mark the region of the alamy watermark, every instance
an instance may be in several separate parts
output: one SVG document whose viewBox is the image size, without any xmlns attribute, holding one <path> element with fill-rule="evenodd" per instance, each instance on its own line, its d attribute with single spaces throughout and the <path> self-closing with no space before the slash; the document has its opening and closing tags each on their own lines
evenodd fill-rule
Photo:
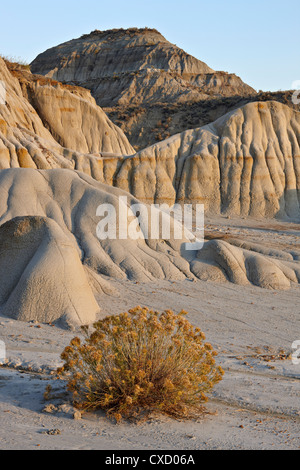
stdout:
<svg viewBox="0 0 300 470">
<path fill-rule="evenodd" d="M 292 349 L 295 350 L 292 355 L 292 363 L 295 365 L 300 365 L 300 340 L 295 340 L 292 345 Z"/>
<path fill-rule="evenodd" d="M 6 86 L 4 82 L 0 80 L 0 105 L 5 105 L 6 103 Z"/>
<path fill-rule="evenodd" d="M 299 105 L 300 103 L 300 80 L 297 80 L 292 83 L 292 90 L 295 90 L 292 96 L 292 101 L 294 105 Z"/>
<path fill-rule="evenodd" d="M 186 250 L 200 250 L 204 244 L 204 206 L 201 204 L 176 204 L 170 207 L 166 204 L 157 204 L 147 205 L 142 203 L 138 203 L 128 206 L 128 200 L 127 196 L 120 196 L 118 206 L 109 203 L 99 205 L 96 214 L 101 219 L 97 226 L 97 236 L 99 240 L 137 240 L 141 239 L 162 240 L 184 240 Z"/>
<path fill-rule="evenodd" d="M 4 342 L 2 341 L 0 341 L 0 365 L 4 364 L 6 360 L 6 346 Z"/>
</svg>

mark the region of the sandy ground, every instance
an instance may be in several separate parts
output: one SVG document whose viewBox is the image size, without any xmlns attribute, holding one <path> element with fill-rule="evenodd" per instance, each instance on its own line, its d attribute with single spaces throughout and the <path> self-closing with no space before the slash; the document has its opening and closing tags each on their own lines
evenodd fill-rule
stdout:
<svg viewBox="0 0 300 470">
<path fill-rule="evenodd" d="M 60 363 L 59 355 L 75 333 L 48 325 L 19 322 L 0 316 L 0 339 L 6 343 L 8 364 L 0 369 L 0 449 L 95 449 L 116 450 L 153 449 L 172 450 L 215 449 L 299 449 L 300 401 L 300 365 L 294 365 L 291 360 L 292 344 L 295 340 L 300 340 L 300 289 L 298 285 L 287 291 L 269 291 L 254 286 L 244 287 L 227 283 L 218 285 L 207 282 L 186 280 L 175 282 L 167 281 L 143 284 L 136 284 L 129 281 L 112 281 L 118 294 L 99 298 L 103 316 L 124 311 L 137 305 L 144 305 L 160 310 L 170 308 L 177 312 L 183 308 L 189 312 L 188 319 L 206 333 L 207 339 L 219 353 L 218 361 L 225 370 L 224 380 L 214 389 L 207 407 L 208 412 L 201 420 L 182 422 L 159 416 L 154 416 L 146 422 L 138 425 L 125 422 L 118 425 L 113 424 L 101 413 L 85 414 L 80 421 L 73 419 L 72 409 L 67 406 L 67 398 L 63 392 L 63 382 L 54 380 L 52 373 Z M 245 237 L 249 241 L 254 241 L 281 249 L 300 250 L 300 234 L 299 225 L 275 222 L 263 225 L 257 221 L 224 219 L 208 219 L 207 232 Z M 48 382 L 56 389 L 49 402 L 45 402 L 43 395 Z M 56 406 L 50 413 L 43 411 L 49 403 Z M 59 430 L 60 434 L 52 435 L 52 430 Z"/>
</svg>

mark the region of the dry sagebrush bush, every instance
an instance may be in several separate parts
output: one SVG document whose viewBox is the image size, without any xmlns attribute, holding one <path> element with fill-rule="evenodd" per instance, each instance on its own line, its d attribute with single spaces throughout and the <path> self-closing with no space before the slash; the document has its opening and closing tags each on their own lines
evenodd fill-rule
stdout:
<svg viewBox="0 0 300 470">
<path fill-rule="evenodd" d="M 123 417 L 134 417 L 146 412 L 159 411 L 177 417 L 189 417 L 194 416 L 201 411 L 201 403 L 206 400 L 206 394 L 222 378 L 223 370 L 215 365 L 215 353 L 210 344 L 204 343 L 205 337 L 199 328 L 194 328 L 185 317 L 186 311 L 176 315 L 169 309 L 161 313 L 144 308 L 137 307 L 128 312 L 115 316 L 110 316 L 94 324 L 91 334 L 88 327 L 82 327 L 85 338 L 84 344 L 79 338 L 74 338 L 61 355 L 65 365 L 57 371 L 67 377 L 69 391 L 73 393 L 75 407 L 85 410 L 103 409 L 118 421 Z"/>
</svg>

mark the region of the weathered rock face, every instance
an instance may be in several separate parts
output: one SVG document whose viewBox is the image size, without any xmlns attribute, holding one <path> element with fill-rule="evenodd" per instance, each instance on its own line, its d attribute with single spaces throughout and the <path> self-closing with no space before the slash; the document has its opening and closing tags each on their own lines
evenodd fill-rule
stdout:
<svg viewBox="0 0 300 470">
<path fill-rule="evenodd" d="M 285 289 L 300 281 L 299 255 L 294 251 L 276 251 L 237 241 L 213 240 L 205 242 L 203 249 L 187 256 L 183 247 L 187 239 L 178 240 L 161 236 L 158 240 L 146 237 L 150 220 L 143 211 L 139 218 L 140 235 L 137 239 L 110 237 L 99 240 L 97 230 L 100 216 L 97 210 L 100 205 L 109 204 L 117 216 L 115 229 L 119 229 L 119 215 L 125 216 L 128 226 L 132 223 L 131 205 L 139 203 L 203 202 L 208 212 L 261 217 L 290 217 L 300 221 L 300 113 L 276 102 L 248 104 L 203 127 L 188 130 L 135 154 L 123 133 L 111 123 L 86 89 L 67 85 L 8 66 L 0 58 L 0 79 L 6 84 L 7 104 L 0 106 L 0 274 L 2 281 L 0 288 L 0 313 L 14 318 L 47 322 L 62 321 L 69 326 L 94 322 L 101 303 L 100 293 L 112 291 L 108 278 L 129 279 L 141 282 L 157 279 L 181 280 L 198 278 L 218 282 L 230 281 L 242 285 L 253 284 L 270 289 Z M 149 44 L 149 37 L 142 32 L 108 33 L 128 50 L 127 60 L 134 67 L 140 67 L 134 86 L 122 94 L 123 103 L 143 98 L 143 87 L 152 76 L 150 101 L 170 96 L 170 100 L 186 102 L 201 88 L 208 86 L 214 74 L 206 65 L 188 57 L 180 50 L 176 51 L 155 31 L 149 31 L 153 44 Z M 170 74 L 180 75 L 180 87 L 176 88 Z M 184 79 L 195 87 L 183 94 Z M 159 62 L 162 72 L 152 69 L 148 78 L 147 69 Z M 105 64 L 113 56 L 113 48 L 106 52 Z M 103 32 L 91 36 L 98 38 L 104 48 Z M 119 58 L 120 73 L 128 65 Z M 82 67 L 83 78 L 91 71 Z M 79 41 L 92 41 L 88 35 Z M 120 196 L 128 199 L 120 205 Z M 146 77 L 146 81 L 139 82 L 139 76 Z"/>
<path fill-rule="evenodd" d="M 131 139 L 131 143 L 143 148 L 159 139 L 145 127 L 142 116 L 139 117 L 139 110 L 145 108 L 147 113 L 149 107 L 158 106 L 156 124 L 161 120 L 161 110 L 174 105 L 191 103 L 225 97 L 252 95 L 256 92 L 235 75 L 222 72 L 216 72 L 204 63 L 191 56 L 176 46 L 170 43 L 156 30 L 142 29 L 96 31 L 48 50 L 37 57 L 32 64 L 32 71 L 60 81 L 77 84 L 89 89 L 99 105 L 108 109 L 112 118 L 115 116 L 112 107 L 118 108 L 118 122 L 123 120 L 122 128 Z M 176 118 L 173 112 L 169 114 L 171 121 Z M 130 118 L 133 113 L 137 116 L 132 123 Z M 130 105 L 131 111 L 127 111 Z M 156 127 L 154 121 L 152 127 Z"/>
<path fill-rule="evenodd" d="M 10 220 L 0 227 L 0 273 L 1 277 L 0 294 L 0 311 L 7 316 L 23 321 L 38 321 L 48 323 L 59 320 L 68 326 L 87 324 L 94 322 L 99 309 L 80 259 L 78 249 L 75 243 L 69 240 L 57 223 L 49 218 L 41 217 L 18 217 Z"/>
<path fill-rule="evenodd" d="M 0 108 L 0 169 L 18 167 L 40 169 L 63 168 L 75 169 L 83 172 L 97 180 L 129 192 L 143 202 L 152 203 L 196 202 L 205 204 L 207 212 L 260 217 L 290 217 L 298 220 L 300 216 L 299 204 L 300 178 L 299 158 L 300 126 L 299 112 L 276 102 L 251 103 L 222 117 L 210 125 L 186 131 L 148 148 L 132 156 L 126 156 L 127 152 L 133 151 L 123 134 L 110 122 L 89 96 L 89 92 L 80 88 L 67 86 L 20 71 L 13 71 L 14 78 L 3 62 L 0 68 L 1 78 L 7 85 L 7 105 Z M 112 153 L 99 152 L 100 148 Z"/>
<path fill-rule="evenodd" d="M 147 240 L 143 237 L 137 240 L 127 240 L 109 239 L 101 241 L 97 238 L 97 226 L 100 220 L 96 210 L 100 204 L 109 204 L 119 212 L 119 196 L 128 197 L 128 211 L 130 206 L 138 201 L 132 196 L 112 187 L 102 184 L 83 174 L 68 170 L 39 170 L 14 168 L 0 171 L 1 198 L 0 203 L 0 273 L 2 281 L 0 288 L 0 310 L 2 314 L 24 321 L 36 320 L 42 322 L 62 321 L 67 325 L 76 325 L 92 323 L 96 318 L 96 313 L 100 310 L 95 298 L 103 292 L 108 293 L 111 289 L 107 281 L 101 275 L 122 279 L 127 277 L 132 280 L 147 281 L 154 279 L 183 279 L 187 276 L 191 276 L 189 264 L 180 254 L 180 243 L 176 241 Z"/>
<path fill-rule="evenodd" d="M 195 130 L 190 130 L 172 137 L 140 152 L 134 156 L 117 161 L 104 160 L 103 181 L 128 191 L 146 203 L 178 202 L 204 203 L 208 212 L 260 217 L 289 217 L 300 220 L 300 113 L 294 111 L 288 107 L 276 102 L 266 103 L 252 103 L 224 116 L 211 124 Z"/>
<path fill-rule="evenodd" d="M 116 239 L 98 241 L 96 229 L 101 217 L 97 216 L 97 210 L 100 204 L 110 204 L 119 214 L 119 196 L 127 196 L 128 207 L 139 202 L 133 196 L 118 189 L 96 181 L 90 177 L 79 172 L 67 170 L 52 170 L 44 171 L 28 169 L 12 169 L 0 171 L 0 186 L 2 190 L 2 197 L 0 203 L 0 223 L 4 223 L 16 217 L 22 217 L 30 214 L 41 217 L 53 219 L 72 243 L 76 245 L 82 261 L 96 272 L 109 276 L 122 279 L 127 277 L 136 280 L 162 279 L 166 278 L 183 279 L 189 272 L 188 263 L 182 259 L 176 268 L 176 258 L 181 242 L 174 240 L 161 245 L 159 240 L 152 242 L 143 238 L 136 240 L 129 239 L 120 241 Z"/>
<path fill-rule="evenodd" d="M 216 282 L 230 281 L 242 285 L 253 284 L 270 289 L 287 289 L 294 283 L 300 283 L 300 266 L 293 253 L 268 250 L 262 250 L 260 246 L 244 246 L 220 240 L 213 240 L 206 242 L 203 249 L 189 257 L 185 256 L 182 244 L 188 241 L 183 237 L 181 241 L 171 237 L 157 240 L 146 236 L 149 219 L 146 215 L 149 209 L 141 213 L 139 223 L 141 235 L 137 240 L 115 238 L 97 239 L 97 227 L 101 219 L 97 209 L 102 204 L 110 204 L 116 211 L 116 230 L 120 228 L 118 215 L 126 210 L 128 227 L 132 220 L 129 208 L 139 200 L 118 189 L 101 183 L 79 172 L 67 170 L 38 170 L 17 168 L 0 171 L 0 186 L 1 190 L 0 211 L 0 312 L 5 315 L 24 321 L 53 322 L 59 320 L 70 326 L 91 323 L 95 320 L 101 304 L 101 294 L 110 290 L 107 277 L 145 282 L 156 279 L 170 279 L 174 280 L 199 278 Z M 120 206 L 120 196 L 127 197 L 126 205 Z"/>
<path fill-rule="evenodd" d="M 254 102 L 261 102 L 276 101 L 286 105 L 295 110 L 299 110 L 298 106 L 294 105 L 292 101 L 292 97 L 293 91 L 281 91 L 279 92 L 261 92 L 257 94 L 248 95 L 220 97 L 212 95 L 211 98 L 203 99 L 187 103 L 180 101 L 180 97 L 185 95 L 179 95 L 178 102 L 166 105 L 157 104 L 140 106 L 136 105 L 125 106 L 119 105 L 111 107 L 105 107 L 104 109 L 109 118 L 124 131 L 136 151 L 138 151 L 150 146 L 155 143 L 166 139 L 173 135 L 183 132 L 190 129 L 196 129 L 209 124 L 225 114 L 244 106 L 249 103 Z"/>
<path fill-rule="evenodd" d="M 172 45 L 158 31 L 143 29 L 131 29 L 127 30 L 94 31 L 90 34 L 55 47 L 38 56 L 31 65 L 33 73 L 41 74 L 60 81 L 73 81 L 81 83 L 102 78 L 114 77 L 120 74 L 127 74 L 142 70 L 151 72 L 157 70 L 173 71 L 181 74 L 185 73 L 200 74 L 211 73 L 215 72 L 204 63 L 187 54 L 176 46 Z"/>
<path fill-rule="evenodd" d="M 203 249 L 199 251 L 196 259 L 191 262 L 191 270 L 197 277 L 203 280 L 208 280 L 216 282 L 223 282 L 227 280 L 240 285 L 249 285 L 249 283 L 265 288 L 272 289 L 286 289 L 290 288 L 292 282 L 297 283 L 300 279 L 300 269 L 299 262 L 293 261 L 293 257 L 290 255 L 292 261 L 283 260 L 281 256 L 289 254 L 282 252 L 272 256 L 270 252 L 265 255 L 261 254 L 259 246 L 255 247 L 253 245 L 251 250 L 243 249 L 221 240 L 211 240 L 206 243 Z"/>
<path fill-rule="evenodd" d="M 110 153 L 118 155 L 132 155 L 134 151 L 122 131 L 110 121 L 102 109 L 96 105 L 95 101 L 91 96 L 89 91 L 83 88 L 65 85 L 51 80 L 46 80 L 41 76 L 35 76 L 30 73 L 22 71 L 11 70 L 11 72 L 18 80 L 21 86 L 23 94 L 36 111 L 45 126 L 58 143 L 63 147 L 72 149 L 78 152 L 91 154 Z"/>
<path fill-rule="evenodd" d="M 64 86 L 56 82 L 32 75 L 22 70 L 9 70 L 4 62 L 0 57 L 0 79 L 5 83 L 6 91 L 6 105 L 0 105 L 0 168 L 23 167 L 46 169 L 59 167 L 83 169 L 82 167 L 96 166 L 101 154 L 129 155 L 135 153 L 122 131 L 113 124 L 96 104 L 88 91 L 80 88 Z"/>
</svg>

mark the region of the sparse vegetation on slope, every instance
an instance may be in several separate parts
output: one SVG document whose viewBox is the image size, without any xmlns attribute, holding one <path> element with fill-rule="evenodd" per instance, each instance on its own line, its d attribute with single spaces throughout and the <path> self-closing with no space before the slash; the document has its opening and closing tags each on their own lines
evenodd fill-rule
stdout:
<svg viewBox="0 0 300 470">
<path fill-rule="evenodd" d="M 128 34 L 133 36 L 137 34 L 146 34 L 151 32 L 160 35 L 159 31 L 154 28 L 149 28 L 147 27 L 143 28 L 139 28 L 134 27 L 126 29 L 120 28 L 121 29 L 116 28 L 108 30 L 102 31 L 97 29 L 88 34 L 81 35 L 81 39 L 84 39 L 89 38 L 94 36 L 98 36 L 100 37 L 105 36 L 109 37 L 114 35 L 123 36 Z"/>
<path fill-rule="evenodd" d="M 12 69 L 19 70 L 17 69 L 22 70 L 29 71 L 29 73 L 31 69 L 30 64 L 27 63 L 27 62 L 20 58 L 13 57 L 0 55 L 1 58 L 5 61 L 6 65 Z"/>
<path fill-rule="evenodd" d="M 212 97 L 202 100 L 189 103 L 177 103 L 161 105 L 150 104 L 141 106 L 137 105 L 125 106 L 104 107 L 103 109 L 111 120 L 122 129 L 137 152 L 171 136 L 185 131 L 189 129 L 195 129 L 209 124 L 228 112 L 243 106 L 251 102 L 257 101 L 265 102 L 274 100 L 286 105 L 293 109 L 298 110 L 292 101 L 292 97 L 293 91 L 279 91 L 277 92 L 259 92 L 258 94 L 243 96 Z"/>
</svg>

